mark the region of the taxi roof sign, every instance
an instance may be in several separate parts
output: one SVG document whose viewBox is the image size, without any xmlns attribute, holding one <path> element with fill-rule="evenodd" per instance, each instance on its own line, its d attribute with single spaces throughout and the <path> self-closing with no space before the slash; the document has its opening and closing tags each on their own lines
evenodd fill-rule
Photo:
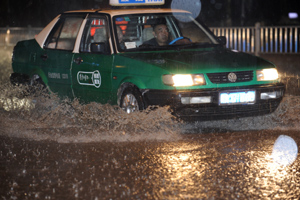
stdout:
<svg viewBox="0 0 300 200">
<path fill-rule="evenodd" d="M 110 0 L 110 3 L 109 4 L 113 6 L 136 6 L 153 5 L 163 5 L 165 2 L 165 0 Z"/>
</svg>

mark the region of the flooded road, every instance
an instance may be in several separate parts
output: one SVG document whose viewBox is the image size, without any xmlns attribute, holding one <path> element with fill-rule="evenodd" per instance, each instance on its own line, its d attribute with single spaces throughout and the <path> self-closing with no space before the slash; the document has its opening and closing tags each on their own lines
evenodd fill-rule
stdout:
<svg viewBox="0 0 300 200">
<path fill-rule="evenodd" d="M 300 182 L 298 148 L 300 141 L 300 111 L 299 80 L 288 78 L 289 90 L 278 109 L 272 115 L 228 120 L 193 122 L 180 122 L 174 119 L 167 108 L 159 108 L 149 111 L 128 115 L 116 107 L 94 103 L 82 105 L 76 100 L 60 100 L 53 95 L 47 96 L 41 95 L 30 96 L 26 95 L 26 88 L 14 87 L 7 83 L 11 68 L 0 68 L 0 199 L 90 199 L 94 200 L 107 199 L 297 199 L 300 195 Z M 10 59 L 8 55 L 5 60 L 0 63 L 9 66 Z"/>
<path fill-rule="evenodd" d="M 183 134 L 174 141 L 160 141 L 116 142 L 62 143 L 48 140 L 36 141 L 29 139 L 0 136 L 0 173 L 1 181 L 0 186 L 1 190 L 0 195 L 2 199 L 282 199 L 299 197 L 300 193 L 299 159 L 287 167 L 283 167 L 274 162 L 271 158 L 272 148 L 277 137 L 282 134 L 289 135 L 299 144 L 300 138 L 299 131 L 243 131 L 237 132 L 194 134 Z"/>
<path fill-rule="evenodd" d="M 128 115 L 116 107 L 94 103 L 82 105 L 76 101 L 58 100 L 54 97 L 29 97 L 25 99 L 17 98 L 16 91 L 20 88 L 10 88 L 2 99 L 0 113 L 0 198 L 5 199 L 275 199 L 298 198 L 300 185 L 298 147 L 300 140 L 299 119 L 300 101 L 298 96 L 287 96 L 275 113 L 266 116 L 218 121 L 189 122 L 179 122 L 173 119 L 167 108 L 158 108 L 150 112 L 135 113 Z M 274 145 L 280 135 L 292 140 L 277 142 L 277 151 Z"/>
</svg>

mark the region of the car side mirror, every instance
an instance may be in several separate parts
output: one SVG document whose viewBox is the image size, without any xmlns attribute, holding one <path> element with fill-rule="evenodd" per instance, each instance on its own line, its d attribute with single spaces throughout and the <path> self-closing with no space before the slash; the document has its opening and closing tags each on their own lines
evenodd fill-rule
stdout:
<svg viewBox="0 0 300 200">
<path fill-rule="evenodd" d="M 100 43 L 91 43 L 91 52 L 93 53 L 97 53 L 108 54 L 109 52 L 109 50 L 106 44 L 102 42 Z"/>
<path fill-rule="evenodd" d="M 218 38 L 217 36 L 217 41 L 222 45 L 226 45 L 227 43 L 227 38 L 224 36 L 219 36 Z"/>
</svg>

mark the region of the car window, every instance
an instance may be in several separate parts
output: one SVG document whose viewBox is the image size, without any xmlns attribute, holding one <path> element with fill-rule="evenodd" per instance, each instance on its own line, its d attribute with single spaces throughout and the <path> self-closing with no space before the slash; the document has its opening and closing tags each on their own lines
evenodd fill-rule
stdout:
<svg viewBox="0 0 300 200">
<path fill-rule="evenodd" d="M 68 50 L 73 50 L 77 36 L 78 33 L 83 20 L 83 18 L 81 17 L 62 17 L 58 22 L 51 32 L 45 44 L 45 48 L 53 49 Z"/>
<path fill-rule="evenodd" d="M 164 24 L 163 29 L 168 31 L 168 39 L 165 45 L 169 45 L 171 41 L 177 38 L 183 37 L 188 39 L 189 43 L 196 44 L 217 44 L 217 43 L 213 35 L 203 26 L 191 16 L 186 13 L 178 13 L 175 15 L 171 13 L 169 14 L 151 14 L 128 15 L 116 16 L 113 18 L 115 31 L 121 30 L 122 36 L 122 41 L 120 41 L 120 37 L 116 37 L 117 44 L 124 42 L 125 48 L 126 49 L 122 49 L 122 45 L 118 45 L 118 51 L 122 51 L 130 49 L 144 50 L 144 44 L 151 45 L 157 44 L 154 39 L 156 35 L 154 34 L 155 30 L 153 29 L 156 24 L 160 23 Z M 179 43 L 175 43 L 176 47 Z"/>
<path fill-rule="evenodd" d="M 81 41 L 80 50 L 82 52 L 91 52 L 91 44 L 96 43 L 103 43 L 107 45 L 108 45 L 108 40 L 109 36 L 108 31 L 107 21 L 106 17 L 102 16 L 104 17 L 89 17 L 85 26 L 85 27 Z"/>
</svg>

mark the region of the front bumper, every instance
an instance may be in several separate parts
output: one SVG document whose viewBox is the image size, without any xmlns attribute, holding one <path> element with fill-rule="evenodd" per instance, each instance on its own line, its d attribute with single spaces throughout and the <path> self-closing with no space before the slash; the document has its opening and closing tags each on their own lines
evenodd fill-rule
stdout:
<svg viewBox="0 0 300 200">
<path fill-rule="evenodd" d="M 244 86 L 241 87 L 227 88 L 205 89 L 195 90 L 141 90 L 145 101 L 146 105 L 157 105 L 161 106 L 170 105 L 174 115 L 185 120 L 209 120 L 226 119 L 262 115 L 272 113 L 277 109 L 283 97 L 285 90 L 284 84 L 280 83 L 274 84 Z M 255 90 L 256 94 L 255 103 L 246 104 L 224 105 L 219 105 L 219 93 L 225 91 L 247 91 L 249 90 Z M 182 104 L 182 98 L 189 97 L 208 97 L 208 95 L 211 99 L 210 103 Z M 274 93 L 278 94 L 276 98 L 262 98 L 260 97 L 267 93 Z"/>
</svg>

